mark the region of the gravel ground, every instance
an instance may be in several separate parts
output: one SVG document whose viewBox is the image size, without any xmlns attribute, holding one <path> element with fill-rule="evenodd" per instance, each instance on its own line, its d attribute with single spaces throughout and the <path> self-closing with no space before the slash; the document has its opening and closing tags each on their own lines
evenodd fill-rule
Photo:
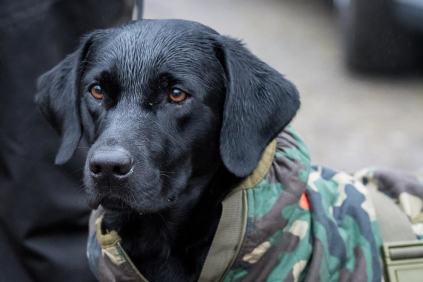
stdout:
<svg viewBox="0 0 423 282">
<path fill-rule="evenodd" d="M 369 166 L 379 166 L 416 171 L 423 171 L 423 82 L 422 76 L 406 77 L 370 77 L 353 75 L 346 70 L 343 63 L 338 24 L 335 16 L 328 5 L 314 0 L 235 0 L 229 1 L 217 0 L 211 1 L 189 0 L 146 0 L 144 18 L 180 18 L 198 21 L 210 26 L 223 34 L 242 39 L 250 50 L 263 60 L 278 70 L 297 85 L 302 97 L 302 107 L 293 124 L 305 140 L 311 151 L 313 162 L 340 169 L 353 170 Z"/>
</svg>

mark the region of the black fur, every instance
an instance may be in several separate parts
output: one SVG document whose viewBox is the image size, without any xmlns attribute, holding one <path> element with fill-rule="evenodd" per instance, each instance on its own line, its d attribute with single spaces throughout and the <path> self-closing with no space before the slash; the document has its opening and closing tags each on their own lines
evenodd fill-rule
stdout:
<svg viewBox="0 0 423 282">
<path fill-rule="evenodd" d="M 264 148 L 292 119 L 300 104 L 296 88 L 276 71 L 255 57 L 236 40 L 220 35 L 210 28 L 194 22 L 175 20 L 144 20 L 117 28 L 97 31 L 87 36 L 77 51 L 39 79 L 36 101 L 47 118 L 62 135 L 63 140 L 55 163 L 64 163 L 71 157 L 83 135 L 91 145 L 87 158 L 84 181 L 90 204 L 94 208 L 102 204 L 106 210 L 103 228 L 118 230 L 123 239 L 124 247 L 140 270 L 151 281 L 193 281 L 197 279 L 220 217 L 220 200 L 242 179 L 253 171 Z M 125 148 L 134 160 L 133 173 L 124 181 L 98 181 L 91 176 L 88 163 L 93 153 L 100 148 L 110 148 L 117 145 Z M 178 87 L 189 94 L 189 98 L 180 104 L 171 103 L 167 97 L 172 87 Z M 106 93 L 105 98 L 100 102 L 89 95 L 89 89 L 93 82 L 100 82 Z"/>
</svg>

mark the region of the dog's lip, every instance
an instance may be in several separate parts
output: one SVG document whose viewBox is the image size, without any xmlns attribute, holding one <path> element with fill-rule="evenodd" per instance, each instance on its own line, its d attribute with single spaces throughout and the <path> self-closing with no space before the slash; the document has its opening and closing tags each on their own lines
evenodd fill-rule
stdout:
<svg viewBox="0 0 423 282">
<path fill-rule="evenodd" d="M 132 210 L 131 206 L 128 204 L 123 200 L 117 197 L 105 197 L 101 199 L 100 198 L 99 205 L 100 203 L 102 207 L 108 210 L 121 211 L 127 211 Z"/>
<path fill-rule="evenodd" d="M 94 197 L 92 196 L 88 198 L 88 204 L 91 209 L 97 209 L 99 206 L 101 202 L 101 198 L 97 197 Z"/>
</svg>

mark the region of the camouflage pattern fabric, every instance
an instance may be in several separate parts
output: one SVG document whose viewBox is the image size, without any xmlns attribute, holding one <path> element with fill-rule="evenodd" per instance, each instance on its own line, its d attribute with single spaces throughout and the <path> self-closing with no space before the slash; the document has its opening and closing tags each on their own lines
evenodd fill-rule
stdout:
<svg viewBox="0 0 423 282">
<path fill-rule="evenodd" d="M 377 189 L 393 198 L 409 217 L 417 237 L 422 236 L 423 223 L 422 208 L 423 187 L 417 178 L 401 174 L 370 169 L 361 171 L 355 174 L 334 171 L 324 167 L 312 166 L 307 149 L 299 137 L 289 126 L 277 137 L 273 151 L 268 147 L 263 155 L 270 155 L 268 166 L 262 164 L 267 160 L 263 157 L 255 172 L 234 190 L 242 194 L 242 209 L 233 209 L 239 211 L 241 236 L 239 240 L 228 247 L 226 236 L 218 237 L 220 223 L 210 250 L 226 239 L 225 249 L 232 251 L 214 260 L 230 262 L 220 272 L 213 265 L 211 273 L 216 272 L 216 276 L 212 278 L 201 275 L 199 281 L 381 281 L 383 272 L 380 256 L 381 239 L 373 205 L 366 189 Z M 146 281 L 133 265 L 118 243 L 113 252 L 105 250 L 111 245 L 104 245 L 103 239 L 96 235 L 95 228 L 91 226 L 88 248 L 88 255 L 92 269 L 102 281 L 121 281 L 118 277 L 126 277 L 126 281 Z M 204 268 L 209 267 L 208 261 L 211 256 L 219 256 L 219 252 L 210 251 Z M 100 212 L 93 213 L 92 225 Z M 223 204 L 223 215 L 227 205 Z M 117 263 L 123 266 L 117 268 Z"/>
<path fill-rule="evenodd" d="M 256 187 L 247 190 L 248 206 L 248 219 L 244 241 L 237 259 L 225 277 L 226 281 L 380 281 L 382 272 L 379 254 L 380 239 L 375 219 L 375 213 L 364 186 L 349 174 L 342 172 L 336 172 L 326 168 L 311 166 L 308 151 L 303 143 L 291 128 L 277 137 L 277 148 L 272 166 L 267 174 Z"/>
</svg>

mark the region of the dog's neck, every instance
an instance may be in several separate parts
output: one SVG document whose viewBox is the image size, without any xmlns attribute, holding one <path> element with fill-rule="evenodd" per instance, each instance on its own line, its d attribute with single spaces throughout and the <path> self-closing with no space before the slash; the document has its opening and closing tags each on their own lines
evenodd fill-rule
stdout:
<svg viewBox="0 0 423 282">
<path fill-rule="evenodd" d="M 103 222 L 103 228 L 117 230 L 122 239 L 123 246 L 141 273 L 150 281 L 197 281 L 220 218 L 221 208 L 220 202 L 230 190 L 239 180 L 224 169 L 219 169 L 210 180 L 202 184 L 197 183 L 197 187 L 191 187 L 198 191 L 205 191 L 197 198 L 159 213 L 141 215 L 135 212 L 121 213 L 106 211 Z"/>
</svg>

